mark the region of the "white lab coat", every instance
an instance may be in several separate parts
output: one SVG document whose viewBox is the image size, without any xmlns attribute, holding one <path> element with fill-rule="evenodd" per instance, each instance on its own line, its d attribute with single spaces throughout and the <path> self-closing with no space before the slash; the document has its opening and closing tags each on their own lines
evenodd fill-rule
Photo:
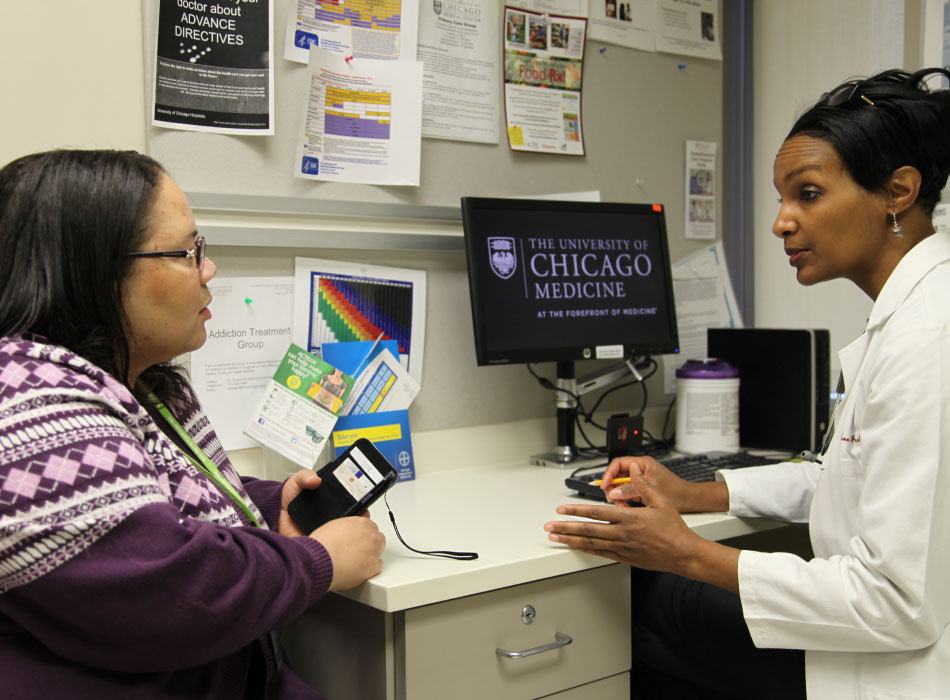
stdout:
<svg viewBox="0 0 950 700">
<path fill-rule="evenodd" d="M 739 587 L 744 616 L 757 647 L 805 649 L 808 700 L 950 698 L 950 394 L 950 235 L 936 234 L 916 245 L 899 263 L 875 302 L 864 334 L 839 353 L 847 394 L 838 411 L 833 439 L 821 463 L 790 463 L 722 473 L 730 492 L 730 513 L 742 516 L 763 516 L 808 523 L 815 557 L 810 563 L 790 554 L 743 551 L 739 559 Z"/>
</svg>

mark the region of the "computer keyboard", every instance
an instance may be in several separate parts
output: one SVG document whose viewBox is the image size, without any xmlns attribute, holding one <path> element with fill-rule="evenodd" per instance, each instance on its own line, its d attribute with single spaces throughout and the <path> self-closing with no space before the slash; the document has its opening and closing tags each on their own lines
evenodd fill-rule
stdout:
<svg viewBox="0 0 950 700">
<path fill-rule="evenodd" d="M 658 459 L 662 464 L 679 477 L 692 482 L 713 481 L 716 470 L 750 467 L 776 463 L 783 460 L 777 458 L 743 452 L 736 453 L 714 453 L 682 456 L 666 459 Z M 583 496 L 605 501 L 604 493 L 600 486 L 590 483 L 601 478 L 608 465 L 604 464 L 584 474 L 573 474 L 565 480 L 565 484 Z"/>
</svg>

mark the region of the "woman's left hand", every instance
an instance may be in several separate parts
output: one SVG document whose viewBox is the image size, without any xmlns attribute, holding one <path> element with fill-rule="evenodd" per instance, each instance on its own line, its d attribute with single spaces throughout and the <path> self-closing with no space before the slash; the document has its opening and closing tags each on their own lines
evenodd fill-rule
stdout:
<svg viewBox="0 0 950 700">
<path fill-rule="evenodd" d="M 294 523 L 287 510 L 289 503 L 305 489 L 314 489 L 320 486 L 321 478 L 311 469 L 301 469 L 288 478 L 283 485 L 281 496 L 281 508 L 278 526 L 278 533 L 287 536 L 308 536 L 309 533 L 304 532 Z"/>
<path fill-rule="evenodd" d="M 636 482 L 644 507 L 631 508 L 608 505 L 565 504 L 557 508 L 557 514 L 584 517 L 604 522 L 567 521 L 559 520 L 547 522 L 544 527 L 552 541 L 564 544 L 572 548 L 646 569 L 683 573 L 700 538 L 691 531 L 677 511 L 642 473 L 634 469 L 631 476 Z"/>
</svg>

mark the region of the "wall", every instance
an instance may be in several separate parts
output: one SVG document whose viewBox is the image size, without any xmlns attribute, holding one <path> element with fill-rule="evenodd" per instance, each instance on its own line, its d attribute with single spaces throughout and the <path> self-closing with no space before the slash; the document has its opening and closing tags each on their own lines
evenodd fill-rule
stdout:
<svg viewBox="0 0 950 700">
<path fill-rule="evenodd" d="M 4 136 L 0 137 L 0 165 L 26 153 L 56 147 L 81 147 L 145 149 L 147 136 L 142 1 L 132 0 L 33 0 L 3 3 L 0 12 L 0 94 L 17 109 L 5 111 Z M 536 385 L 522 366 L 479 368 L 475 365 L 464 256 L 459 251 L 429 252 L 223 247 L 211 250 L 222 276 L 292 274 L 294 255 L 348 259 L 426 269 L 429 275 L 429 319 L 423 392 L 412 409 L 413 432 L 456 427 L 461 435 L 472 435 L 472 446 L 484 446 L 485 435 L 470 425 L 520 422 L 533 451 L 554 446 L 553 396 Z M 678 140 L 667 149 L 672 151 L 658 169 L 640 150 L 653 142 L 631 132 L 629 143 L 612 145 L 597 138 L 613 115 L 594 111 L 587 113 L 591 162 L 618 163 L 610 159 L 618 155 L 624 176 L 615 178 L 604 196 L 616 199 L 651 199 L 668 190 L 682 192 L 683 144 Z M 698 81 L 707 86 L 719 81 L 720 64 L 691 60 L 689 72 L 676 71 L 675 63 L 646 55 L 643 60 L 670 70 L 648 99 L 638 100 L 640 112 L 653 118 L 655 103 Z M 588 58 L 604 64 L 597 72 L 592 71 L 586 88 L 602 96 L 611 89 L 635 91 L 636 85 L 618 66 L 633 54 L 617 46 L 602 55 L 590 48 Z M 721 103 L 714 99 L 703 99 L 704 109 L 685 113 L 690 138 L 718 140 L 721 129 Z M 680 257 L 699 245 L 682 239 L 682 198 L 669 203 L 673 258 Z M 291 468 L 285 462 L 243 453 L 236 460 L 250 472 L 275 476 Z M 417 449 L 420 466 L 451 448 L 451 439 L 421 436 Z M 639 406 L 640 391 L 627 389 L 608 408 Z M 650 386 L 653 405 L 667 402 L 655 380 Z M 458 461 L 471 467 L 479 462 L 466 452 Z M 36 36 L 44 36 L 43 46 L 59 48 L 38 50 Z M 642 194 L 633 183 L 636 176 L 644 179 Z"/>
<path fill-rule="evenodd" d="M 850 282 L 838 280 L 810 287 L 799 286 L 782 250 L 782 243 L 771 234 L 771 226 L 778 209 L 777 196 L 772 184 L 772 160 L 796 117 L 816 100 L 821 93 L 852 76 L 864 76 L 886 68 L 904 67 L 912 71 L 922 66 L 924 52 L 933 52 L 933 27 L 927 27 L 926 41 L 922 41 L 925 21 L 943 20 L 932 0 L 795 0 L 757 0 L 754 7 L 754 122 L 756 126 L 754 166 L 755 248 L 755 305 L 757 326 L 829 328 L 832 342 L 832 384 L 840 367 L 835 352 L 862 333 L 872 302 Z"/>
<path fill-rule="evenodd" d="M 31 0 L 27 2 L 5 1 L 0 10 L 0 93 L 3 99 L 3 134 L 0 138 L 0 163 L 4 164 L 20 155 L 55 147 L 94 147 L 144 150 L 145 144 L 145 110 L 141 29 L 142 13 L 141 3 L 129 0 Z"/>
</svg>

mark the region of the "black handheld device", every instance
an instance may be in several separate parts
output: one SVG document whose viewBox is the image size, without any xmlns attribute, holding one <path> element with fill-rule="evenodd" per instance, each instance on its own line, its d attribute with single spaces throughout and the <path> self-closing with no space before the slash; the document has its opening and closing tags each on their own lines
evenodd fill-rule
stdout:
<svg viewBox="0 0 950 700">
<path fill-rule="evenodd" d="M 293 520 L 304 532 L 309 533 L 333 519 L 361 513 L 386 492 L 397 480 L 397 471 L 369 440 L 360 437 L 338 457 L 320 469 L 317 473 L 322 479 L 319 488 L 303 490 L 289 505 L 287 510 Z"/>
</svg>

